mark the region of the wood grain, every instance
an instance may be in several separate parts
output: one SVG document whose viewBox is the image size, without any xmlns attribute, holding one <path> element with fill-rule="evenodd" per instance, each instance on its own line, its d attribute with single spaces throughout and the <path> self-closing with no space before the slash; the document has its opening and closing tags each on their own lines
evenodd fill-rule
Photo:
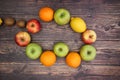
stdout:
<svg viewBox="0 0 120 80">
<path fill-rule="evenodd" d="M 79 70 L 79 74 L 94 75 L 110 75 L 119 76 L 120 74 L 119 69 L 120 71 L 120 67 L 118 66 L 113 67 L 115 66 L 109 66 L 103 65 L 105 66 L 99 65 L 81 65 L 78 69 L 74 69 L 69 67 L 64 64 L 66 63 L 56 63 L 54 66 L 50 67 L 49 68 L 42 65 L 38 62 L 24 63 L 18 63 L 13 62 L 9 63 L 0 63 L 0 69 L 1 73 L 12 73 L 16 72 L 16 73 L 31 74 L 44 74 L 59 75 L 66 76 L 70 76 L 76 73 L 78 73 Z M 60 66 L 62 67 L 59 67 Z"/>
<path fill-rule="evenodd" d="M 36 34 L 30 34 L 32 38 L 32 42 L 36 42 L 37 43 L 43 47 L 43 51 L 48 50 L 53 50 L 53 46 L 56 42 L 60 42 L 61 41 L 67 43 L 70 49 L 70 51 L 74 51 L 79 52 L 80 48 L 84 44 L 81 39 L 81 34 L 76 33 L 71 29 L 69 24 L 62 26 L 57 25 L 54 21 L 47 23 L 44 22 L 40 20 L 38 16 L 38 12 L 41 7 L 47 6 L 52 7 L 55 11 L 59 8 L 65 8 L 69 10 L 71 14 L 72 17 L 80 17 L 84 19 L 87 25 L 87 28 L 95 30 L 97 34 L 97 40 L 96 42 L 92 44 L 97 50 L 97 55 L 94 61 L 88 62 L 82 61 L 82 63 L 80 67 L 76 69 L 71 68 L 66 65 L 65 62 L 65 58 L 57 58 L 57 61 L 54 66 L 50 67 L 44 67 L 39 61 L 39 59 L 33 61 L 33 60 L 28 59 L 26 55 L 25 54 L 25 47 L 19 47 L 15 42 L 14 38 L 16 33 L 20 31 L 28 31 L 24 28 L 19 28 L 15 25 L 11 27 L 8 27 L 4 25 L 0 27 L 0 80 L 23 80 L 21 79 L 28 80 L 120 80 L 120 34 L 119 36 L 120 30 L 120 0 L 51 0 L 10 0 L 12 1 L 6 0 L 0 0 L 0 17 L 4 18 L 10 16 L 15 17 L 16 21 L 22 18 L 26 20 L 27 21 L 30 19 L 34 18 L 38 19 L 41 23 L 42 27 L 42 31 Z"/>
<path fill-rule="evenodd" d="M 17 78 L 17 80 L 19 80 L 23 79 L 28 80 L 32 79 L 35 80 L 33 79 L 37 80 L 41 79 L 39 80 L 89 80 L 87 79 L 92 80 L 97 80 L 95 79 L 100 80 L 115 80 L 119 79 L 119 76 L 99 76 L 95 75 L 97 76 L 89 75 L 85 75 L 79 74 L 79 77 L 78 75 L 76 76 L 73 75 L 73 77 L 69 76 L 70 77 L 62 76 L 54 76 L 54 77 L 49 75 L 45 76 L 47 75 L 33 75 L 33 76 L 26 74 L 6 74 L 8 75 L 2 74 L 1 76 L 3 77 L 0 77 L 1 80 L 5 80 L 8 79 L 13 80 Z"/>
</svg>

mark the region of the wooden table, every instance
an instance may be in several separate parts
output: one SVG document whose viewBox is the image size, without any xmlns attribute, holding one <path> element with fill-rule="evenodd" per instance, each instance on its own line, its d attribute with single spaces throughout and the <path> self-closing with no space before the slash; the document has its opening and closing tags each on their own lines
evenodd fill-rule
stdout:
<svg viewBox="0 0 120 80">
<path fill-rule="evenodd" d="M 17 20 L 23 18 L 27 20 L 34 18 L 38 19 L 41 22 L 42 26 L 42 31 L 36 34 L 31 34 L 32 38 L 32 42 L 36 42 L 42 46 L 44 50 L 52 50 L 53 45 L 57 42 L 62 41 L 68 44 L 70 48 L 70 51 L 79 51 L 80 47 L 84 44 L 81 39 L 81 34 L 73 32 L 70 27 L 69 25 L 59 26 L 53 21 L 48 23 L 46 23 L 40 20 L 38 16 L 38 12 L 41 7 L 46 6 L 52 7 L 55 10 L 62 7 L 68 9 L 70 12 L 72 17 L 82 17 L 86 22 L 88 29 L 92 29 L 96 31 L 98 38 L 97 36 L 97 41 L 93 44 L 92 45 L 96 47 L 97 51 L 97 55 L 96 59 L 90 62 L 86 62 L 82 61 L 82 63 L 80 67 L 76 69 L 71 68 L 66 65 L 65 63 L 65 59 L 63 58 L 57 58 L 57 61 L 54 66 L 50 67 L 45 67 L 39 62 L 39 58 L 38 60 L 31 60 L 26 57 L 25 52 L 25 47 L 20 47 L 15 43 L 14 38 L 16 33 L 20 31 L 26 31 L 26 29 L 24 28 L 18 28 L 16 25 L 11 27 L 8 27 L 4 25 L 0 27 L 0 80 L 120 80 L 120 0 L 0 0 L 0 17 L 4 18 L 10 16 L 14 17 Z"/>
</svg>

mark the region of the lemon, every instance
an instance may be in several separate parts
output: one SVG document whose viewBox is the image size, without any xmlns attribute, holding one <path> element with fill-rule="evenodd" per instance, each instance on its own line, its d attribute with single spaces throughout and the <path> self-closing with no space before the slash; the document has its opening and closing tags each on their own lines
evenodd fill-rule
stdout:
<svg viewBox="0 0 120 80">
<path fill-rule="evenodd" d="M 73 18 L 71 18 L 71 20 L 70 25 L 73 30 L 74 31 L 80 33 L 84 32 L 87 28 L 86 25 L 85 21 L 81 18 L 77 17 Z"/>
<path fill-rule="evenodd" d="M 1 26 L 3 22 L 1 18 L 0 19 L 0 24 Z"/>
</svg>

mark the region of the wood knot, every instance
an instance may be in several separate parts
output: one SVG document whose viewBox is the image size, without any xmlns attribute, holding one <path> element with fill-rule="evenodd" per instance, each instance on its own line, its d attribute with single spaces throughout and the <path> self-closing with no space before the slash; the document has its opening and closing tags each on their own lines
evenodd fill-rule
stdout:
<svg viewBox="0 0 120 80">
<path fill-rule="evenodd" d="M 110 26 L 105 26 L 107 27 L 104 27 L 105 32 L 106 31 L 110 30 Z"/>
<path fill-rule="evenodd" d="M 118 23 L 118 26 L 120 26 L 120 20 Z"/>
<path fill-rule="evenodd" d="M 105 31 L 111 30 L 114 29 L 115 25 L 112 25 L 104 27 Z"/>
</svg>

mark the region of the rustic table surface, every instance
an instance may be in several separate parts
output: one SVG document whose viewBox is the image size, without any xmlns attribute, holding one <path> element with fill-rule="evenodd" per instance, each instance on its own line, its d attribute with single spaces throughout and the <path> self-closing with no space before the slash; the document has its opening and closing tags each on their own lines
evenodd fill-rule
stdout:
<svg viewBox="0 0 120 80">
<path fill-rule="evenodd" d="M 38 60 L 31 60 L 26 57 L 25 52 L 25 47 L 20 47 L 15 43 L 14 38 L 15 34 L 20 31 L 26 31 L 26 29 L 24 28 L 18 28 L 16 25 L 11 27 L 8 27 L 4 25 L 0 27 L 0 80 L 120 80 L 120 0 L 0 0 L 0 17 L 4 18 L 10 16 L 14 17 L 17 20 L 23 18 L 27 20 L 34 18 L 38 19 L 41 22 L 42 26 L 42 31 L 36 34 L 31 34 L 32 38 L 32 42 L 36 42 L 42 46 L 44 50 L 52 50 L 53 45 L 57 42 L 62 41 L 68 44 L 70 48 L 70 51 L 79 51 L 80 47 L 84 44 L 81 39 L 81 34 L 73 32 L 70 27 L 69 25 L 59 26 L 53 21 L 48 23 L 46 23 L 40 20 L 38 16 L 38 12 L 41 7 L 46 6 L 52 7 L 55 10 L 62 7 L 68 9 L 73 17 L 77 16 L 78 17 L 82 17 L 86 22 L 88 29 L 92 29 L 96 31 L 98 38 L 97 36 L 97 41 L 93 44 L 92 45 L 96 47 L 97 51 L 97 54 L 96 59 L 90 62 L 84 62 L 83 60 L 81 66 L 76 69 L 71 68 L 66 65 L 65 63 L 65 59 L 63 58 L 57 58 L 57 61 L 54 66 L 50 67 L 45 67 L 39 62 L 39 58 Z"/>
</svg>

